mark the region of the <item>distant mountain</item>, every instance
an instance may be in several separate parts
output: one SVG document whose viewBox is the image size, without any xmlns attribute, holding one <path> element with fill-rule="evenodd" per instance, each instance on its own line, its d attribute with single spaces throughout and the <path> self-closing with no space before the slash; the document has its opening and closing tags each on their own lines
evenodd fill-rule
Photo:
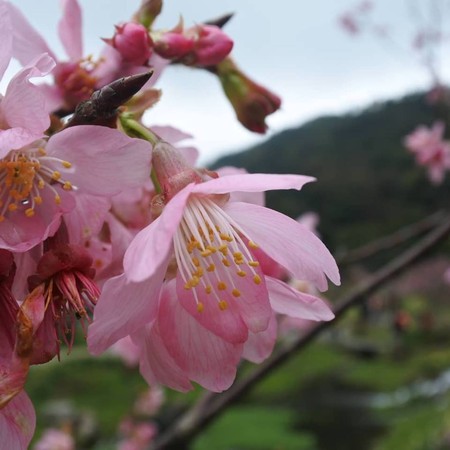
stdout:
<svg viewBox="0 0 450 450">
<path fill-rule="evenodd" d="M 307 211 L 315 211 L 321 216 L 320 231 L 331 246 L 353 247 L 419 219 L 450 203 L 450 183 L 448 178 L 442 186 L 436 187 L 431 185 L 423 168 L 416 166 L 414 159 L 402 145 L 403 138 L 419 124 L 431 124 L 436 118 L 432 108 L 425 102 L 423 95 L 415 94 L 399 100 L 376 104 L 361 112 L 339 116 L 326 116 L 311 121 L 297 128 L 284 131 L 261 144 L 240 153 L 221 158 L 214 164 L 214 168 L 230 165 L 246 168 L 249 172 L 278 173 L 296 173 L 315 176 L 319 182 L 305 186 L 301 192 L 291 191 L 268 192 L 267 205 L 295 217 Z"/>
</svg>

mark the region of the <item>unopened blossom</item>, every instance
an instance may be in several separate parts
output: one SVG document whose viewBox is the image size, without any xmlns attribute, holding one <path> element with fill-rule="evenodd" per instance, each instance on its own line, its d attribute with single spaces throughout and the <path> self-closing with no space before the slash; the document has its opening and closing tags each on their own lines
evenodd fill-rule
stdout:
<svg viewBox="0 0 450 450">
<path fill-rule="evenodd" d="M 212 25 L 204 25 L 200 24 L 185 31 L 187 36 L 193 36 L 194 40 L 194 47 L 192 51 L 184 57 L 184 63 L 191 65 L 202 66 L 212 66 L 218 64 L 226 58 L 230 53 L 233 47 L 233 42 L 228 35 L 222 31 L 219 27 Z"/>
<path fill-rule="evenodd" d="M 180 62 L 187 65 L 203 67 L 212 66 L 218 64 L 226 58 L 230 53 L 233 47 L 233 42 L 230 37 L 226 34 L 217 26 L 200 24 L 185 30 L 181 21 L 174 29 L 169 31 L 155 34 L 155 51 L 162 57 Z"/>
<path fill-rule="evenodd" d="M 265 120 L 267 116 L 277 111 L 281 105 L 281 100 L 278 96 L 261 85 L 256 83 L 244 74 L 229 57 L 213 68 L 217 74 L 221 82 L 225 93 L 232 105 L 236 113 L 238 120 L 248 129 L 254 132 L 261 133 L 265 133 L 267 129 Z"/>
<path fill-rule="evenodd" d="M 265 276 L 254 252 L 258 247 L 299 278 L 309 280 L 322 290 L 327 288 L 327 275 L 334 283 L 339 283 L 339 275 L 334 259 L 319 239 L 295 221 L 279 213 L 260 206 L 227 200 L 232 191 L 251 192 L 272 189 L 299 189 L 314 178 L 297 175 L 232 175 L 203 181 L 201 174 L 192 169 L 167 147 L 156 145 L 154 149 L 154 168 L 157 173 L 165 206 L 160 217 L 138 233 L 125 254 L 124 263 L 125 274 L 106 283 L 95 312 L 94 321 L 89 332 L 88 343 L 92 352 L 99 353 L 122 337 L 136 332 L 145 325 L 144 341 L 152 347 L 142 352 L 148 355 L 164 352 L 172 357 L 175 365 L 182 369 L 181 374 L 214 390 L 224 390 L 232 381 L 243 344 L 249 339 L 249 333 L 260 333 L 266 331 L 274 311 L 302 315 L 318 320 L 330 320 L 334 315 L 318 300 L 312 303 L 280 281 Z M 153 374 L 157 371 L 167 373 L 170 369 L 152 366 L 161 358 L 146 361 Z M 200 365 L 211 368 L 219 366 L 214 377 L 204 371 L 201 376 L 196 369 Z M 217 352 L 213 348 L 221 348 L 222 358 L 214 363 L 208 360 Z M 219 379 L 222 367 L 228 371 L 228 378 Z M 203 346 L 203 352 L 193 351 L 196 347 Z M 156 342 L 162 342 L 165 349 L 160 348 Z M 124 303 L 132 306 L 123 309 Z M 172 384 L 182 384 L 181 379 Z M 190 334 L 190 342 L 185 339 Z"/>
<path fill-rule="evenodd" d="M 147 63 L 152 53 L 153 42 L 150 37 L 147 29 L 143 25 L 131 22 L 129 22 L 124 24 L 116 26 L 116 31 L 112 39 L 107 41 L 111 45 L 117 50 L 125 61 L 137 65 L 143 65 Z"/>
<path fill-rule="evenodd" d="M 430 128 L 423 125 L 419 126 L 412 133 L 405 137 L 404 144 L 408 150 L 415 154 L 416 160 L 418 164 L 427 168 L 429 177 L 434 184 L 438 184 L 442 183 L 446 171 L 450 169 L 450 143 L 444 139 L 445 126 L 443 122 L 437 121 Z"/>
</svg>

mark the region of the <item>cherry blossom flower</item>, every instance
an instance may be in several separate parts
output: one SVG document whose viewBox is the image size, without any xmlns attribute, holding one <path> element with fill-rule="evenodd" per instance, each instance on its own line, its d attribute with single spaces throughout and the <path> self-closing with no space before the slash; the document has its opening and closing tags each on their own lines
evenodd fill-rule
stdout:
<svg viewBox="0 0 450 450">
<path fill-rule="evenodd" d="M 97 126 L 77 126 L 55 134 L 47 142 L 41 140 L 24 147 L 11 150 L 0 160 L 0 247 L 14 251 L 26 251 L 55 232 L 59 225 L 62 214 L 71 211 L 75 206 L 74 196 L 79 192 L 96 197 L 112 197 L 126 187 L 130 188 L 138 186 L 147 179 L 150 168 L 151 146 L 143 140 L 131 139 L 116 130 Z M 90 207 L 95 209 L 95 200 Z"/>
<path fill-rule="evenodd" d="M 428 175 L 432 183 L 437 184 L 442 183 L 446 172 L 450 167 L 450 143 L 443 138 L 445 130 L 445 124 L 439 121 L 434 123 L 431 128 L 422 125 L 417 127 L 415 131 L 405 137 L 404 144 L 408 150 L 415 154 L 417 163 L 428 168 Z"/>
<path fill-rule="evenodd" d="M 136 340 L 144 342 L 141 370 L 148 381 L 158 381 L 181 390 L 189 389 L 189 378 L 212 390 L 224 390 L 231 384 L 242 349 L 250 334 L 267 331 L 274 310 L 315 320 L 329 320 L 334 316 L 320 300 L 310 298 L 290 288 L 282 282 L 265 276 L 253 252 L 258 247 L 299 278 L 309 280 L 322 290 L 327 288 L 326 275 L 334 282 L 339 284 L 339 274 L 333 258 L 319 239 L 295 221 L 279 213 L 263 207 L 239 202 L 227 202 L 227 194 L 234 191 L 249 192 L 272 189 L 299 189 L 313 178 L 296 175 L 231 175 L 204 182 L 190 183 L 173 196 L 167 203 L 160 217 L 138 233 L 125 254 L 124 262 L 125 274 L 106 282 L 87 338 L 91 352 L 100 353 L 117 340 L 145 326 L 144 335 Z M 287 246 L 292 250 L 288 254 L 285 250 Z M 167 193 L 174 193 L 169 187 Z M 175 278 L 172 282 L 163 282 Z"/>
</svg>

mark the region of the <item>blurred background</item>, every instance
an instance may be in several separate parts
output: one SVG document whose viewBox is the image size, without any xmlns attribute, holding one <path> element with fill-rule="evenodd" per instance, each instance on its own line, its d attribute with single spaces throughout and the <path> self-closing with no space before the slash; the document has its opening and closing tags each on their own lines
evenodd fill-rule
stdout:
<svg viewBox="0 0 450 450">
<path fill-rule="evenodd" d="M 364 2 L 323 0 L 304 2 L 256 0 L 191 1 L 167 0 L 157 26 L 171 28 L 182 14 L 187 26 L 231 12 L 237 13 L 225 29 L 235 41 L 233 55 L 245 73 L 283 97 L 282 109 L 268 119 L 270 130 L 266 136 L 253 135 L 238 123 L 214 75 L 184 67 L 170 67 L 156 85 L 164 90 L 162 100 L 146 117 L 147 124 L 174 125 L 194 136 L 192 143 L 200 149 L 200 163 L 215 168 L 232 165 L 254 172 L 298 173 L 316 176 L 319 181 L 298 193 L 268 193 L 267 204 L 295 218 L 310 210 L 319 216 L 318 232 L 339 260 L 345 284 L 325 294 L 330 303 L 421 236 L 420 227 L 409 241 L 366 257 L 352 258 L 352 250 L 431 216 L 448 206 L 450 187 L 448 179 L 438 186 L 431 185 L 424 169 L 417 166 L 402 144 L 404 137 L 419 125 L 448 119 L 448 108 L 430 103 L 429 90 L 450 78 L 449 33 L 450 2 L 435 0 L 378 0 L 364 13 Z M 222 450 L 441 450 L 450 449 L 450 287 L 444 275 L 450 266 L 449 242 L 368 299 L 363 307 L 352 311 L 333 329 L 259 385 L 202 434 L 191 448 Z M 81 341 L 69 357 L 32 369 L 27 388 L 39 414 L 37 439 L 49 425 L 71 430 L 78 435 L 78 448 L 112 450 L 127 417 L 149 417 L 161 430 L 200 395 L 199 391 L 184 395 L 167 391 L 159 412 L 136 412 L 135 400 L 147 390 L 137 370 L 113 355 L 90 359 Z M 83 0 L 85 52 L 96 54 L 103 45 L 97 36 L 112 37 L 112 25 L 131 17 L 139 1 Z M 55 0 L 10 0 L 28 13 L 28 18 L 48 40 L 50 46 L 63 55 L 56 32 L 57 8 Z M 287 324 L 283 340 L 305 332 L 310 324 Z M 420 31 L 441 33 L 428 50 L 418 40 Z M 244 364 L 243 371 L 251 370 L 251 364 Z"/>
</svg>

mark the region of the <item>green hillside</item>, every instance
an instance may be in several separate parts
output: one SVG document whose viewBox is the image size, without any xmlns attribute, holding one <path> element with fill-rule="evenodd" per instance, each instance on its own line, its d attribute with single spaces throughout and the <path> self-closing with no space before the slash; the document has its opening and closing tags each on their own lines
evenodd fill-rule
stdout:
<svg viewBox="0 0 450 450">
<path fill-rule="evenodd" d="M 420 124 L 431 124 L 436 118 L 434 112 L 421 95 L 415 94 L 396 101 L 376 104 L 363 111 L 341 116 L 326 116 L 311 121 L 297 128 L 284 131 L 264 143 L 241 153 L 228 156 L 217 161 L 213 167 L 228 165 L 243 167 L 252 172 L 298 173 L 315 176 L 318 182 L 305 187 L 302 192 L 270 192 L 267 197 L 268 205 L 295 217 L 306 211 L 316 211 L 321 217 L 320 231 L 331 246 L 352 247 L 421 218 L 447 203 L 450 184 L 449 180 L 438 188 L 430 184 L 423 168 L 417 167 L 413 158 L 402 145 L 402 138 Z"/>
</svg>

